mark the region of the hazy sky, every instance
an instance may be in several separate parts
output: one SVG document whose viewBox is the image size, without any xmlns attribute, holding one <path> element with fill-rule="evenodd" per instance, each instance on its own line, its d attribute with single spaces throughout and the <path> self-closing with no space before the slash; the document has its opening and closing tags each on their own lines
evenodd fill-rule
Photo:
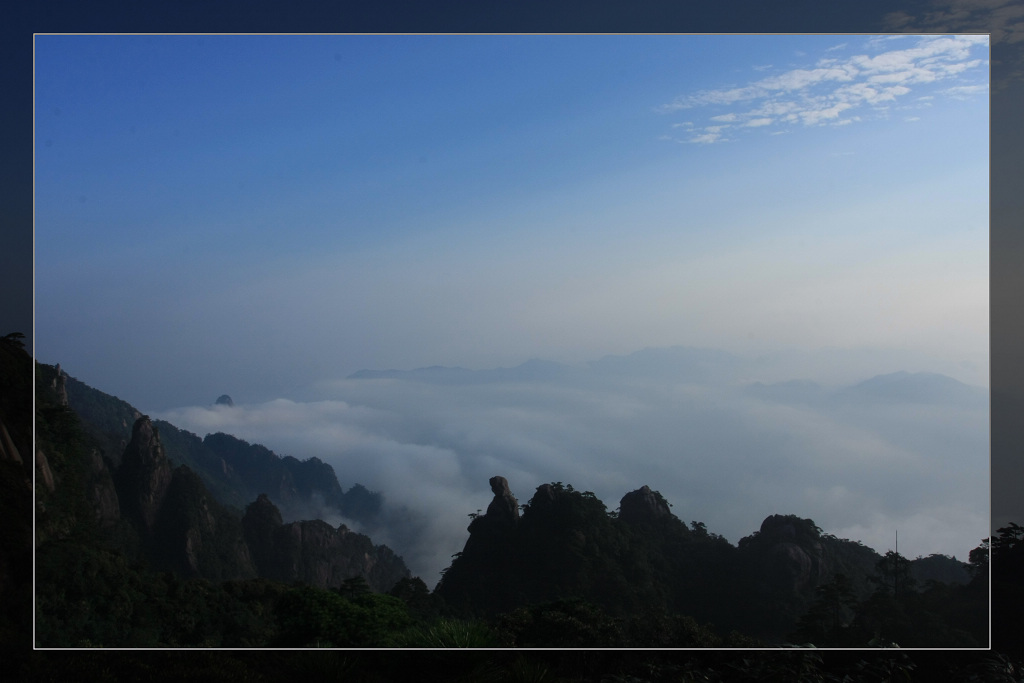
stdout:
<svg viewBox="0 0 1024 683">
<path fill-rule="evenodd" d="M 305 426 L 334 402 L 390 417 L 358 428 L 389 447 L 335 449 L 333 463 L 349 462 L 354 452 L 406 453 L 410 466 L 394 478 L 428 488 L 438 502 L 481 489 L 485 507 L 487 477 L 502 474 L 523 501 L 543 482 L 594 471 L 586 461 L 598 403 L 645 416 L 603 440 L 593 466 L 640 447 L 625 437 L 642 425 L 662 445 L 681 437 L 674 415 L 707 405 L 676 388 L 606 387 L 593 396 L 558 384 L 558 400 L 509 407 L 507 393 L 476 395 L 404 383 L 357 384 L 342 379 L 359 368 L 510 367 L 536 357 L 576 364 L 650 347 L 698 346 L 754 355 L 788 353 L 790 375 L 775 378 L 852 382 L 895 370 L 942 372 L 968 384 L 988 386 L 988 38 L 986 36 L 40 36 L 36 38 L 36 330 L 37 359 L 155 414 L 177 415 L 200 433 L 206 404 L 229 392 L 247 416 L 292 403 Z M 923 457 L 922 446 L 892 445 L 893 427 L 812 419 L 730 395 L 707 425 L 743 425 L 729 451 L 731 459 L 765 434 L 796 440 L 801 463 L 842 434 L 844 469 L 865 438 L 874 454 L 908 448 L 908 459 Z M 913 507 L 885 510 L 867 484 L 879 469 L 862 462 L 857 472 L 825 473 L 764 500 L 765 514 L 793 512 L 823 520 L 809 509 L 777 509 L 768 503 L 843 495 L 851 514 L 830 522 L 851 529 L 857 506 L 946 526 L 927 511 L 951 495 L 946 483 L 920 483 Z M 821 363 L 801 369 L 799 355 L 822 347 L 911 359 L 901 366 L 860 365 L 849 377 L 824 377 Z M 625 491 L 658 481 L 678 481 L 668 499 L 687 495 L 679 479 L 665 478 L 663 453 L 630 478 L 625 468 L 599 485 L 569 480 L 579 488 L 593 488 L 613 509 Z M 987 532 L 972 527 L 987 503 L 970 494 L 970 523 L 953 544 L 961 557 Z M 323 443 L 304 452 L 285 428 L 259 437 L 297 457 L 322 455 Z M 975 448 L 988 426 L 973 413 L 949 421 Z M 695 518 L 752 532 L 761 512 Z M 543 414 L 556 431 L 516 424 L 515 416 Z M 937 414 L 906 418 L 926 432 Z M 436 434 L 454 430 L 459 438 L 439 447 Z M 356 467 L 372 488 L 385 478 Z M 901 470 L 909 483 L 929 467 Z"/>
<path fill-rule="evenodd" d="M 39 36 L 36 40 L 36 354 L 148 409 L 191 404 L 228 391 L 242 400 L 269 400 L 323 378 L 342 377 L 360 368 L 515 365 L 533 356 L 571 362 L 672 344 L 754 349 L 878 346 L 934 353 L 979 369 L 964 381 L 987 381 L 988 50 L 986 37 L 752 36 Z"/>
</svg>

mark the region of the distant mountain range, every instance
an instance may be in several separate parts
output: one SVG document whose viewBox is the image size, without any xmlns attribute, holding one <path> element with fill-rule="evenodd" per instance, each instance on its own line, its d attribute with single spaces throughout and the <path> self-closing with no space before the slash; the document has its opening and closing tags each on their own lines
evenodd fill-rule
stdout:
<svg viewBox="0 0 1024 683">
<path fill-rule="evenodd" d="M 902 371 L 872 377 L 853 385 L 836 389 L 828 389 L 811 380 L 797 380 L 768 384 L 757 382 L 746 386 L 746 393 L 753 397 L 771 401 L 839 406 L 855 403 L 867 403 L 878 404 L 901 403 L 935 405 L 955 405 L 963 407 L 983 407 L 987 405 L 989 394 L 986 389 L 965 384 L 947 376 L 935 373 L 910 373 Z"/>
<path fill-rule="evenodd" d="M 988 389 L 969 385 L 940 373 L 899 371 L 874 376 L 854 384 L 837 387 L 826 387 L 812 380 L 802 379 L 771 383 L 745 381 L 745 377 L 755 375 L 771 362 L 766 358 L 746 359 L 724 351 L 677 346 L 665 348 L 649 348 L 626 355 L 609 355 L 580 367 L 535 358 L 515 367 L 474 370 L 458 367 L 433 366 L 408 370 L 382 370 L 362 369 L 348 376 L 352 380 L 388 379 L 446 385 L 464 385 L 509 382 L 549 382 L 571 380 L 630 378 L 742 387 L 749 396 L 772 401 L 817 404 L 823 401 L 833 404 L 868 401 L 958 405 L 969 407 L 983 407 L 988 399 Z"/>
</svg>

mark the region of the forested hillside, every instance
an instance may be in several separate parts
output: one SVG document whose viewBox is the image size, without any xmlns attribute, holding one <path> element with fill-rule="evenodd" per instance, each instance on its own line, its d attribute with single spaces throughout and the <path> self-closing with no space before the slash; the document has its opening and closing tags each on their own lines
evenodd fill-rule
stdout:
<svg viewBox="0 0 1024 683">
<path fill-rule="evenodd" d="M 908 560 L 891 552 L 883 556 L 861 544 L 826 534 L 811 521 L 791 514 L 766 517 L 760 529 L 733 546 L 695 520 L 687 526 L 672 513 L 668 501 L 646 486 L 623 496 L 618 511 L 611 511 L 592 493 L 558 482 L 540 485 L 528 503 L 520 507 L 501 476 L 490 480 L 495 496 L 485 514 L 473 516 L 465 549 L 454 557 L 435 592 L 465 617 L 486 617 L 572 599 L 619 626 L 590 636 L 605 647 L 624 635 L 615 629 L 647 633 L 648 645 L 685 647 L 714 643 L 774 645 L 799 642 L 853 647 L 884 643 L 921 647 L 980 647 L 988 641 L 985 579 L 978 565 L 969 584 L 963 563 L 940 556 Z M 939 566 L 957 581 L 917 583 L 916 571 L 936 571 Z M 680 618 L 703 624 L 700 637 L 691 632 L 692 622 L 680 627 Z M 550 635 L 572 639 L 583 636 L 563 628 Z"/>
</svg>

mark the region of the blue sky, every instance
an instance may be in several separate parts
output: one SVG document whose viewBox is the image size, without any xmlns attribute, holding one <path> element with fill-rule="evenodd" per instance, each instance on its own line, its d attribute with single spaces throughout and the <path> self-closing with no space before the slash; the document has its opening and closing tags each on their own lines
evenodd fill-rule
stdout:
<svg viewBox="0 0 1024 683">
<path fill-rule="evenodd" d="M 561 480 L 598 493 L 613 510 L 621 494 L 649 483 L 687 514 L 734 542 L 773 513 L 809 515 L 826 529 L 884 549 L 895 525 L 912 551 L 966 555 L 987 533 L 987 411 L 975 405 L 868 405 L 854 412 L 752 399 L 743 387 L 636 378 L 460 388 L 344 379 L 361 368 L 512 367 L 535 357 L 577 365 L 648 348 L 688 346 L 774 359 L 740 382 L 814 380 L 832 391 L 890 371 L 931 372 L 988 387 L 989 234 L 988 44 L 985 36 L 594 36 L 37 36 L 35 40 L 35 355 L 87 383 L 201 435 L 221 429 L 297 457 L 319 456 L 336 467 L 344 487 L 360 481 L 433 520 L 420 549 L 390 537 L 428 575 L 462 545 L 465 513 L 488 504 L 487 477 L 505 475 L 522 500 L 541 482 Z M 234 397 L 235 413 L 209 408 L 223 392 Z"/>
<path fill-rule="evenodd" d="M 87 379 L 152 406 L 179 405 L 262 367 L 264 383 L 244 386 L 264 400 L 324 376 L 343 376 L 362 367 L 507 366 L 538 356 L 571 362 L 661 345 L 769 348 L 867 345 L 919 350 L 980 369 L 987 363 L 987 39 L 983 37 L 822 36 L 38 36 L 36 40 L 36 326 L 38 358 L 77 369 Z M 137 386 L 142 371 L 161 373 Z"/>
</svg>

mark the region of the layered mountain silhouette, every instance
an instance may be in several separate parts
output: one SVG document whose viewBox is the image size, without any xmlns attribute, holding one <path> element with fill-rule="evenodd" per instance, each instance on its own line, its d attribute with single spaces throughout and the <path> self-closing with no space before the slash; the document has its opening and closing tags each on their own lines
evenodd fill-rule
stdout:
<svg viewBox="0 0 1024 683">
<path fill-rule="evenodd" d="M 114 625 L 133 604 L 163 604 L 162 591 L 193 604 L 214 581 L 236 599 L 276 604 L 283 612 L 274 635 L 258 641 L 261 627 L 249 617 L 244 632 L 257 643 L 315 643 L 324 631 L 338 642 L 381 643 L 387 628 L 346 642 L 362 623 L 409 625 L 401 604 L 361 599 L 361 585 L 377 594 L 390 590 L 425 615 L 498 624 L 494 642 L 517 645 L 574 644 L 677 646 L 780 644 L 798 635 L 823 644 L 862 646 L 880 633 L 909 645 L 949 647 L 984 645 L 984 584 L 978 568 L 938 554 L 912 561 L 829 535 L 809 520 L 793 514 L 773 514 L 735 546 L 697 521 L 685 524 L 659 492 L 646 484 L 625 494 L 612 511 L 592 493 L 558 482 L 540 484 L 522 506 L 501 475 L 488 481 L 493 498 L 485 513 L 472 515 L 467 540 L 432 593 L 410 573 L 396 552 L 345 526 L 310 518 L 288 522 L 283 510 L 316 504 L 325 510 L 349 512 L 349 519 L 374 517 L 381 498 L 357 485 L 344 492 L 331 466 L 317 459 L 297 460 L 225 434 L 195 435 L 142 415 L 128 404 L 74 380 L 58 367 L 36 364 L 37 531 L 42 641 L 63 644 L 61 633 L 95 633 L 89 619 Z M 849 388 L 855 398 L 858 391 L 916 397 L 957 396 L 959 383 L 899 373 Z M 207 627 L 174 625 L 173 636 L 147 636 L 145 619 L 135 612 L 132 635 L 107 634 L 103 641 L 194 642 Z M 77 576 L 58 586 L 70 570 L 107 576 L 103 595 L 75 597 Z M 574 369 L 536 361 L 504 372 L 501 377 L 549 376 Z M 26 448 L 24 435 L 10 429 L 2 441 L 2 462 L 18 467 L 16 455 Z M 825 390 L 808 382 L 748 388 L 806 397 Z M 198 584 L 182 584 L 171 578 L 147 579 L 155 588 L 139 589 L 133 562 Z M 284 587 L 296 583 L 333 590 L 332 597 Z M 89 603 L 103 615 L 76 614 L 73 605 Z M 472 373 L 425 368 L 421 376 Z M 320 625 L 306 623 L 328 613 L 335 615 Z"/>
<path fill-rule="evenodd" d="M 347 580 L 361 576 L 374 591 L 386 591 L 410 574 L 400 556 L 343 525 L 334 527 L 320 520 L 285 522 L 271 495 L 287 506 L 308 508 L 312 502 L 335 510 L 371 515 L 380 501 L 362 487 L 353 487 L 350 498 L 344 494 L 331 467 L 315 458 L 304 461 L 278 456 L 268 449 L 219 433 L 202 438 L 139 414 L 133 407 L 70 378 L 59 368 L 38 364 L 37 379 L 39 397 L 57 419 L 50 430 L 45 424 L 37 455 L 37 467 L 51 475 L 44 478 L 40 535 L 43 540 L 64 538 L 82 521 L 83 514 L 99 525 L 113 545 L 159 569 L 212 580 L 245 579 L 259 576 L 279 581 L 301 581 L 320 587 L 339 587 Z M 244 516 L 235 504 L 256 490 Z M 78 512 L 65 510 L 66 502 L 80 499 L 83 504 Z"/>
<path fill-rule="evenodd" d="M 849 587 L 851 599 L 866 599 L 878 586 L 872 581 L 884 557 L 864 545 L 823 533 L 811 520 L 792 515 L 770 515 L 755 532 L 734 546 L 695 520 L 688 526 L 672 513 L 670 503 L 647 485 L 624 495 L 617 511 L 611 512 L 590 492 L 581 492 L 559 482 L 540 485 L 521 510 L 504 477 L 496 476 L 489 481 L 494 496 L 485 513 L 472 518 L 467 543 L 444 573 L 435 593 L 465 616 L 484 618 L 526 606 L 567 599 L 585 601 L 614 616 L 686 614 L 723 632 L 739 631 L 767 643 L 780 643 L 798 628 L 800 620 L 824 589 L 838 581 Z M 965 585 L 970 579 L 965 565 L 952 558 L 936 555 L 907 562 L 908 580 L 924 586 L 930 579 Z"/>
</svg>

